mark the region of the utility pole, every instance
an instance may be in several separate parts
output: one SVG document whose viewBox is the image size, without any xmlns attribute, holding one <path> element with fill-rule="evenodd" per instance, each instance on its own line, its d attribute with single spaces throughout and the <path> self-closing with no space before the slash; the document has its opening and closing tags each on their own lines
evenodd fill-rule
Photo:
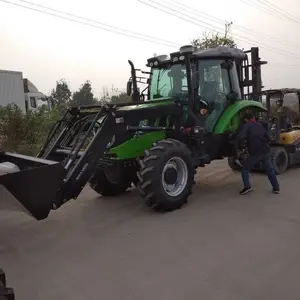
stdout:
<svg viewBox="0 0 300 300">
<path fill-rule="evenodd" d="M 226 20 L 225 25 L 225 32 L 224 37 L 227 38 L 227 37 L 230 32 L 231 25 L 233 24 L 232 20 L 231 22 L 227 22 Z"/>
</svg>

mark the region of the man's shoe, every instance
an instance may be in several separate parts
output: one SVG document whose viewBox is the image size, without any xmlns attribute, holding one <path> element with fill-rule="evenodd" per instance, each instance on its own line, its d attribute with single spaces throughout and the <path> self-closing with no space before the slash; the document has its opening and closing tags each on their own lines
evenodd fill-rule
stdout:
<svg viewBox="0 0 300 300">
<path fill-rule="evenodd" d="M 244 187 L 246 188 L 242 188 L 244 189 L 239 192 L 241 193 L 239 194 L 244 195 L 248 193 L 252 190 L 252 187 Z"/>
<path fill-rule="evenodd" d="M 280 190 L 278 189 L 274 189 L 273 187 L 273 193 L 278 194 L 280 194 Z"/>
</svg>

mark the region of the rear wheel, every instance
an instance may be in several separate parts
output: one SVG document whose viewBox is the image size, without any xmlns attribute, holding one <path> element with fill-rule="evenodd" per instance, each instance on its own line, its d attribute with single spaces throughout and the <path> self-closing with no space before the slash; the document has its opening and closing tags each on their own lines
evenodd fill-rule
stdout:
<svg viewBox="0 0 300 300">
<path fill-rule="evenodd" d="M 139 181 L 138 186 L 145 203 L 149 206 L 157 210 L 164 211 L 168 211 L 180 208 L 186 201 L 191 192 L 194 181 L 195 168 L 194 167 L 191 152 L 185 144 L 173 139 L 166 139 L 154 144 L 150 150 L 145 151 L 145 156 L 140 162 L 141 168 L 137 174 Z"/>
<path fill-rule="evenodd" d="M 105 174 L 104 170 L 97 170 L 94 175 L 93 175 L 89 181 L 89 183 L 92 189 L 99 194 L 100 194 L 104 196 L 115 196 L 123 193 L 132 185 L 128 182 L 120 183 L 114 183 L 110 181 L 109 180 Z"/>
<path fill-rule="evenodd" d="M 285 148 L 283 147 L 272 147 L 271 150 L 271 161 L 277 175 L 284 173 L 288 167 L 289 161 L 288 154 Z"/>
</svg>

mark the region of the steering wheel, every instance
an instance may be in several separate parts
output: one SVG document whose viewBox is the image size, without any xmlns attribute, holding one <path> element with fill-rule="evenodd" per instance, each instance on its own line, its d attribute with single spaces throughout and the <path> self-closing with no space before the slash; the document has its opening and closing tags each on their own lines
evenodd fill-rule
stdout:
<svg viewBox="0 0 300 300">
<path fill-rule="evenodd" d="M 218 108 L 218 107 L 222 107 L 224 102 L 224 97 L 226 100 L 226 94 L 222 92 L 216 92 L 215 94 L 214 92 L 214 97 L 213 101 L 205 101 L 209 104 L 207 106 L 210 113 Z"/>
<path fill-rule="evenodd" d="M 186 85 L 182 85 L 181 89 L 182 88 L 186 88 L 188 91 L 188 86 Z"/>
<path fill-rule="evenodd" d="M 177 92 L 173 90 L 174 91 L 170 91 L 169 96 L 171 96 L 177 98 L 178 100 L 187 102 L 188 101 L 188 87 L 186 86 L 181 86 L 181 90 Z M 187 90 L 182 90 L 182 88 L 186 88 Z"/>
</svg>

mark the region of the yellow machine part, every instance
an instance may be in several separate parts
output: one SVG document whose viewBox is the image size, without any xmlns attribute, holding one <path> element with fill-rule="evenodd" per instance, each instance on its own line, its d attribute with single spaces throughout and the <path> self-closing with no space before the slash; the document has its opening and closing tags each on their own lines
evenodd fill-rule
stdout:
<svg viewBox="0 0 300 300">
<path fill-rule="evenodd" d="M 300 130 L 292 130 L 294 131 L 280 133 L 280 144 L 292 144 L 298 140 L 298 138 L 300 143 Z"/>
</svg>

